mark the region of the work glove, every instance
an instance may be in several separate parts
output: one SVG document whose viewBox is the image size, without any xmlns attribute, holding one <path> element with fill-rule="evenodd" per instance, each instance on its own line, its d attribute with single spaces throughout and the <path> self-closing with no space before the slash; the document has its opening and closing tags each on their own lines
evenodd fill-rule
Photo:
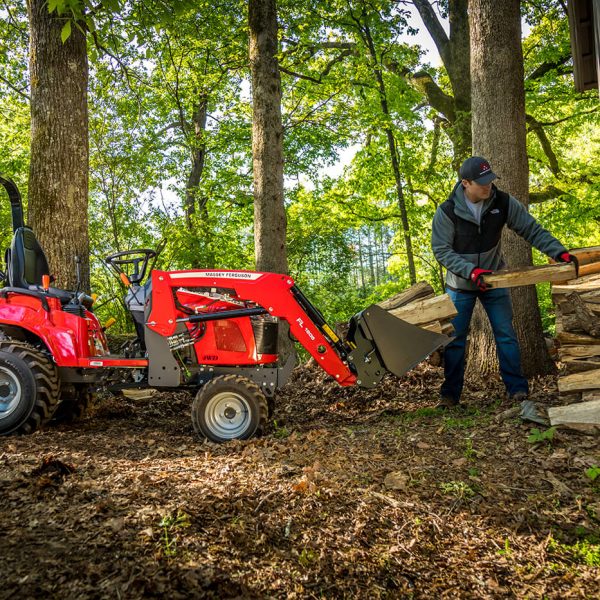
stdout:
<svg viewBox="0 0 600 600">
<path fill-rule="evenodd" d="M 483 276 L 493 273 L 491 270 L 482 269 L 477 267 L 473 269 L 470 275 L 471 281 L 477 286 L 480 291 L 484 292 L 488 290 L 489 286 L 484 282 Z"/>
<path fill-rule="evenodd" d="M 567 252 L 562 253 L 556 258 L 557 262 L 570 263 L 575 264 L 576 274 L 577 278 L 579 271 L 579 263 L 577 257 Z"/>
</svg>

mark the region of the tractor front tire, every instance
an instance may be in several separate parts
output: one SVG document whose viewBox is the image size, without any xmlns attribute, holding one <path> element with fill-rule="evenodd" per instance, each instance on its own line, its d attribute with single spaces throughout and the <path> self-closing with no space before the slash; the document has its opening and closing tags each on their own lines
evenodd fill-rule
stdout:
<svg viewBox="0 0 600 600">
<path fill-rule="evenodd" d="M 223 442 L 235 439 L 248 439 L 264 430 L 268 416 L 268 405 L 267 400 L 257 384 L 246 378 L 238 375 L 226 375 L 216 377 L 202 387 L 197 394 L 192 404 L 192 421 L 195 432 L 202 437 L 214 442 Z"/>
<path fill-rule="evenodd" d="M 59 380 L 56 367 L 47 355 L 29 344 L 18 341 L 3 340 L 0 344 L 0 436 L 14 433 L 27 434 L 32 433 L 43 425 L 52 415 L 59 400 Z"/>
</svg>

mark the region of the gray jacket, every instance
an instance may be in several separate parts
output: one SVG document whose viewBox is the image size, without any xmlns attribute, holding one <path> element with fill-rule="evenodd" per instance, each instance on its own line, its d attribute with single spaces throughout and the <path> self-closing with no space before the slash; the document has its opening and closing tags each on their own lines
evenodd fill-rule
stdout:
<svg viewBox="0 0 600 600">
<path fill-rule="evenodd" d="M 516 198 L 498 190 L 494 185 L 492 196 L 484 201 L 480 224 L 466 205 L 463 185 L 459 181 L 449 199 L 438 207 L 433 219 L 432 230 L 432 246 L 435 257 L 447 270 L 446 283 L 451 288 L 465 290 L 476 291 L 478 287 L 468 278 L 475 267 L 495 271 L 505 267 L 501 246 L 501 234 L 504 224 L 511 229 L 540 251 L 555 259 L 561 254 L 567 251 L 565 247 L 536 221 Z"/>
</svg>

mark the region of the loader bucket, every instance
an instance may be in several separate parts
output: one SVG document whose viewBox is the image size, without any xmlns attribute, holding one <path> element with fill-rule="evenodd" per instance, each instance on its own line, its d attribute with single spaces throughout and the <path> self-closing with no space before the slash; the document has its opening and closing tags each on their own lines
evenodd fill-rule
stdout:
<svg viewBox="0 0 600 600">
<path fill-rule="evenodd" d="M 376 305 L 372 305 L 351 318 L 347 341 L 356 346 L 349 357 L 357 372 L 357 383 L 363 387 L 370 388 L 376 385 L 388 371 L 400 377 L 413 368 L 435 350 L 448 344 L 453 338 L 425 330 L 402 320 Z"/>
</svg>

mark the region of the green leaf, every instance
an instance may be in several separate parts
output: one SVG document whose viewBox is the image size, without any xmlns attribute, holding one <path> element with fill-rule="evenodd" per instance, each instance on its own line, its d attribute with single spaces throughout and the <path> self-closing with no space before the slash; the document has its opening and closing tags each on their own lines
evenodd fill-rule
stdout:
<svg viewBox="0 0 600 600">
<path fill-rule="evenodd" d="M 64 44 L 71 34 L 71 20 L 67 20 L 61 31 L 61 39 L 63 44 Z"/>
<path fill-rule="evenodd" d="M 48 3 L 48 12 L 50 13 L 54 12 L 57 8 L 60 2 L 60 0 L 49 0 Z"/>
<path fill-rule="evenodd" d="M 585 472 L 586 476 L 592 481 L 596 481 L 595 480 L 600 477 L 600 467 L 596 466 L 595 466 L 588 468 Z"/>
</svg>

